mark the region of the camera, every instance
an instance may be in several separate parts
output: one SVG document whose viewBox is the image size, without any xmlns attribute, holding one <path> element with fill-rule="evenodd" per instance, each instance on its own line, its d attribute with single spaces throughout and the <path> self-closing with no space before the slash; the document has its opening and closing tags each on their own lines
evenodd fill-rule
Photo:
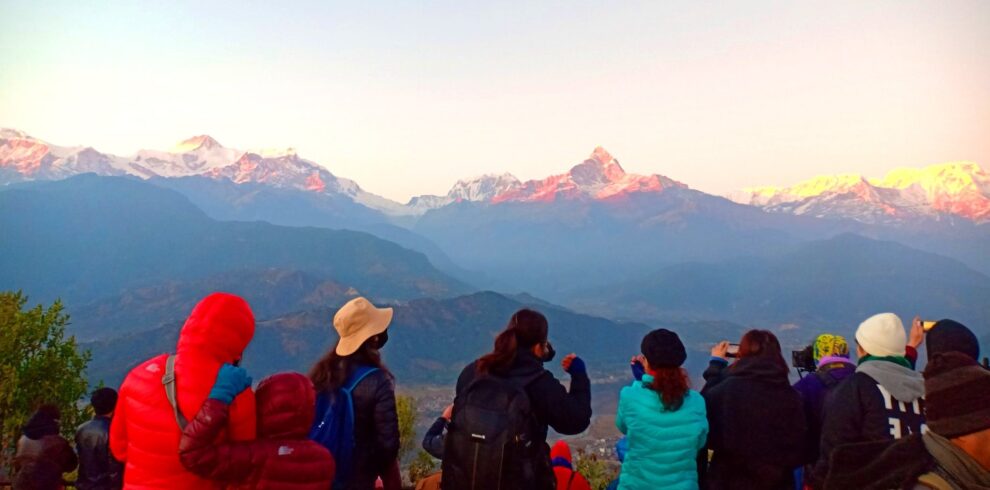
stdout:
<svg viewBox="0 0 990 490">
<path fill-rule="evenodd" d="M 800 372 L 814 372 L 817 368 L 814 358 L 812 345 L 810 345 L 800 350 L 792 351 L 792 365 Z"/>
</svg>

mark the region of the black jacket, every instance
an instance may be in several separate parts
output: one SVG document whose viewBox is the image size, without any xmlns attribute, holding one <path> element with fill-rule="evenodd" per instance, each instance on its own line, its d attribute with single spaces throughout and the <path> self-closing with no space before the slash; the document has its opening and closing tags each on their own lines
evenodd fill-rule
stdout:
<svg viewBox="0 0 990 490">
<path fill-rule="evenodd" d="M 108 437 L 111 418 L 103 416 L 96 416 L 91 420 L 79 426 L 75 435 L 75 439 L 79 462 L 79 468 L 76 486 L 77 490 L 114 490 L 122 488 L 123 466 L 114 459 L 109 450 Z"/>
<path fill-rule="evenodd" d="M 702 392 L 706 400 L 710 430 L 708 444 L 713 454 L 707 477 L 709 488 L 713 490 L 758 489 L 793 489 L 793 469 L 800 465 L 805 450 L 806 436 L 806 424 L 800 395 L 789 385 L 787 365 L 765 358 L 742 358 L 731 367 L 714 360 L 704 375 L 708 381 Z"/>
<path fill-rule="evenodd" d="M 898 437 L 918 432 L 924 422 L 922 398 L 916 403 L 901 404 L 897 400 L 910 397 L 899 394 L 893 399 L 885 399 L 886 395 L 878 388 L 878 381 L 864 372 L 858 372 L 837 385 L 826 401 L 819 457 L 810 480 L 814 488 L 821 488 L 829 469 L 829 459 L 833 450 L 841 445 L 873 441 L 888 441 L 895 438 L 891 430 L 899 430 Z M 896 385 L 915 395 L 923 395 L 924 386 L 922 378 L 904 367 L 897 379 L 886 380 L 891 390 L 898 392 Z M 888 368 L 896 365 L 882 361 L 869 361 L 888 364 Z"/>
<path fill-rule="evenodd" d="M 524 379 L 540 375 L 525 388 L 536 417 L 538 426 L 537 431 L 533 436 L 533 440 L 545 449 L 539 453 L 542 460 L 533 466 L 542 469 L 546 474 L 537 476 L 537 480 L 555 481 L 550 463 L 550 449 L 546 442 L 549 427 L 564 435 L 571 435 L 580 433 L 587 429 L 590 423 L 592 413 L 591 404 L 590 381 L 586 373 L 572 373 L 571 378 L 570 392 L 548 371 L 544 369 L 542 362 L 528 350 L 520 349 L 511 368 L 504 372 L 491 374 L 507 378 Z M 477 376 L 476 363 L 471 363 L 462 372 L 457 382 L 456 391 L 458 397 Z M 535 482 L 523 482 L 519 488 L 539 488 Z M 458 404 L 456 396 L 454 406 Z"/>
<path fill-rule="evenodd" d="M 353 459 L 354 469 L 349 490 L 363 490 L 374 489 L 376 478 L 387 473 L 396 460 L 400 444 L 398 421 L 396 406 L 394 379 L 384 371 L 377 371 L 370 374 L 357 385 L 352 394 L 355 413 L 355 447 Z"/>
<path fill-rule="evenodd" d="M 900 440 L 885 440 L 843 445 L 833 452 L 830 470 L 824 484 L 824 490 L 860 489 L 864 490 L 913 489 L 919 476 L 938 469 L 934 459 L 928 452 L 920 435 L 913 435 Z"/>
</svg>

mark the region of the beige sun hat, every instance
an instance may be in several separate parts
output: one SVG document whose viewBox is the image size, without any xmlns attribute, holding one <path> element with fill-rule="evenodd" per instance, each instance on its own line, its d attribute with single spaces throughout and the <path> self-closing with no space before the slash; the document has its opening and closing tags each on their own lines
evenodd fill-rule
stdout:
<svg viewBox="0 0 990 490">
<path fill-rule="evenodd" d="M 334 326 L 340 337 L 339 341 L 335 350 L 336 354 L 343 356 L 350 355 L 357 351 L 366 340 L 385 331 L 388 327 L 393 317 L 393 308 L 377 308 L 364 297 L 359 297 L 350 301 L 338 310 L 333 319 Z"/>
</svg>

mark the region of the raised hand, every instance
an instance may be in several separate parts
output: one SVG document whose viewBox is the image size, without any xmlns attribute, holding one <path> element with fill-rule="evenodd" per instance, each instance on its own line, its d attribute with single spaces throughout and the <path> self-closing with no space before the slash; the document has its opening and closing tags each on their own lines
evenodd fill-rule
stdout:
<svg viewBox="0 0 990 490">
<path fill-rule="evenodd" d="M 924 342 L 925 336 L 925 332 L 922 320 L 920 316 L 915 316 L 912 322 L 912 325 L 909 336 L 908 345 L 916 349 Z"/>
<path fill-rule="evenodd" d="M 631 360 L 631 368 L 634 379 L 638 381 L 642 381 L 642 377 L 645 373 L 645 369 L 643 361 L 644 357 L 641 353 L 640 355 L 634 356 Z"/>
<path fill-rule="evenodd" d="M 245 390 L 251 387 L 252 379 L 245 369 L 228 364 L 223 364 L 219 371 L 214 385 L 208 397 L 225 403 L 230 404 L 236 396 Z"/>
<path fill-rule="evenodd" d="M 562 358 L 561 365 L 564 371 L 570 374 L 582 373 L 586 373 L 586 367 L 584 361 L 574 353 L 572 353 Z"/>
<path fill-rule="evenodd" d="M 710 354 L 714 357 L 720 358 L 727 361 L 728 359 L 728 353 L 730 342 L 726 340 L 720 342 L 713 347 Z"/>
</svg>

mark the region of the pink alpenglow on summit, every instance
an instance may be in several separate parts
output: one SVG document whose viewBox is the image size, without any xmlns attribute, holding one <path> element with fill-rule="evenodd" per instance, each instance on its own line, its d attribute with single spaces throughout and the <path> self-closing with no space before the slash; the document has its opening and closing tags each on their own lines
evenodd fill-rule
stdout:
<svg viewBox="0 0 990 490">
<path fill-rule="evenodd" d="M 881 179 L 869 179 L 859 175 L 820 176 L 787 188 L 765 187 L 747 189 L 734 198 L 739 202 L 759 206 L 769 211 L 824 217 L 849 218 L 868 223 L 895 222 L 915 218 L 938 218 L 942 215 L 958 216 L 977 222 L 990 222 L 990 174 L 974 162 L 958 162 L 933 165 L 919 169 L 903 168 L 893 170 Z"/>
<path fill-rule="evenodd" d="M 84 173 L 112 176 L 132 175 L 143 179 L 158 178 L 198 177 L 327 195 L 342 196 L 368 208 L 392 216 L 418 217 L 432 210 L 459 203 L 487 205 L 510 203 L 544 203 L 566 201 L 627 201 L 634 195 L 659 195 L 672 188 L 686 189 L 687 185 L 662 175 L 640 175 L 626 172 L 617 160 L 602 147 L 596 147 L 588 158 L 565 173 L 523 182 L 509 173 L 494 174 L 458 181 L 446 195 L 421 195 L 401 204 L 363 190 L 355 181 L 333 175 L 326 165 L 300 157 L 294 149 L 239 150 L 225 147 L 207 134 L 185 139 L 169 150 L 140 150 L 130 156 L 109 155 L 86 146 L 65 147 L 48 143 L 13 129 L 0 129 L 0 185 L 21 181 L 62 179 Z M 734 201 L 772 212 L 832 219 L 849 219 L 867 223 L 897 224 L 914 221 L 963 219 L 978 223 L 990 223 L 990 173 L 974 162 L 953 162 L 916 168 L 899 168 L 876 180 L 855 174 L 819 176 L 789 187 L 754 187 L 729 196 Z"/>
<path fill-rule="evenodd" d="M 617 160 L 602 147 L 597 147 L 588 159 L 574 167 L 566 174 L 552 176 L 542 180 L 533 180 L 495 196 L 490 200 L 494 203 L 509 202 L 547 202 L 559 199 L 571 199 L 588 198 L 600 200 L 615 198 L 633 193 L 646 192 L 659 192 L 671 187 L 687 188 L 684 184 L 660 175 L 645 176 L 626 173 Z"/>
</svg>

